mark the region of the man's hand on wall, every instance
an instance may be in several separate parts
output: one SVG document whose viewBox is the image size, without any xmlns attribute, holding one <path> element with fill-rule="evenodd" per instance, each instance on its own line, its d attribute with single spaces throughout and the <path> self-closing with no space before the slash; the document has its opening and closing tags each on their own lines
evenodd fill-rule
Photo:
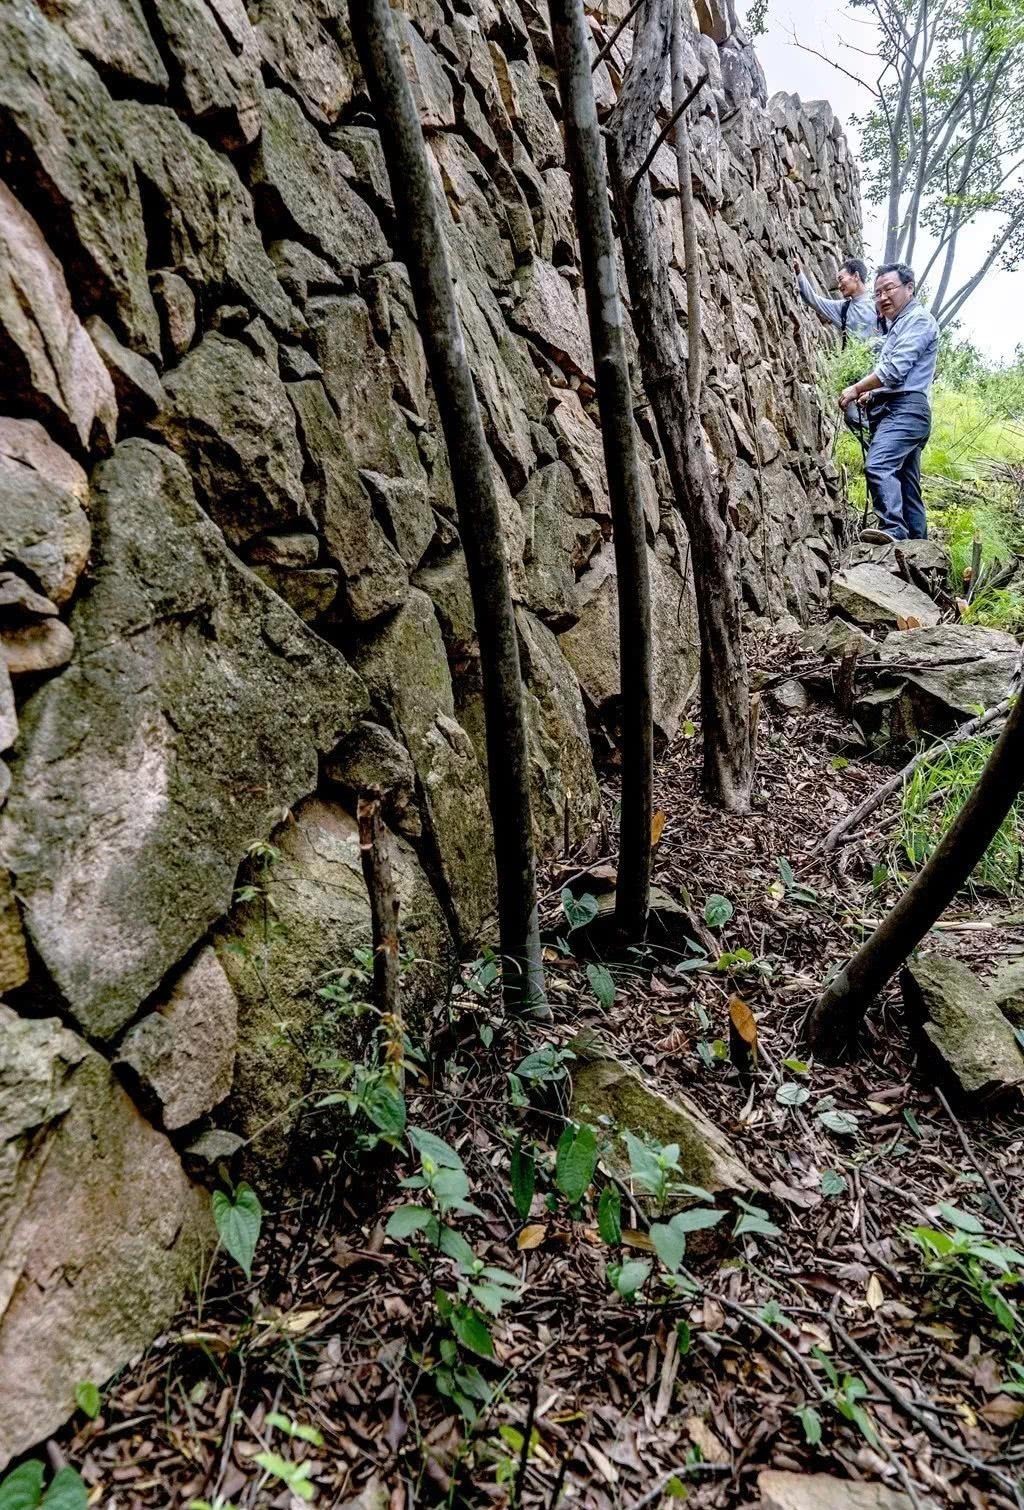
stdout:
<svg viewBox="0 0 1024 1510">
<path fill-rule="evenodd" d="M 844 411 L 850 404 L 858 402 L 860 398 L 856 385 L 852 385 L 843 390 L 838 400 L 839 408 Z"/>
</svg>

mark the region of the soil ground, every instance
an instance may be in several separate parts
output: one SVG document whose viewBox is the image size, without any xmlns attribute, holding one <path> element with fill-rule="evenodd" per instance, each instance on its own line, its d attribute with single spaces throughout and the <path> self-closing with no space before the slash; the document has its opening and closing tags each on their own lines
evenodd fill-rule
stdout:
<svg viewBox="0 0 1024 1510">
<path fill-rule="evenodd" d="M 383 1232 L 413 1165 L 389 1149 L 362 1160 L 343 1147 L 310 1156 L 305 1192 L 276 1210 L 273 1191 L 250 1285 L 227 1259 L 143 1360 L 107 1388 L 97 1420 L 78 1419 L 49 1450 L 79 1465 L 98 1507 L 183 1507 L 195 1499 L 256 1508 L 304 1503 L 254 1460 L 267 1449 L 308 1469 L 318 1505 L 409 1510 L 419 1504 L 637 1509 L 678 1501 L 719 1510 L 758 1503 L 757 1473 L 768 1467 L 884 1482 L 914 1505 L 1015 1506 L 1024 1469 L 1024 1394 L 1012 1392 L 1013 1343 L 966 1291 L 927 1276 L 907 1229 L 940 1223 L 943 1202 L 974 1216 L 993 1239 L 1021 1246 L 1024 1132 L 1019 1112 L 957 1123 L 917 1066 L 895 986 L 870 1013 L 857 1059 L 838 1067 L 785 1065 L 800 1057 L 800 1023 L 828 971 L 848 955 L 890 901 L 897 884 L 874 870 L 888 856 L 891 803 L 832 857 L 823 855 L 824 834 L 887 773 L 876 757 L 843 760 L 843 727 L 824 700 L 798 716 L 773 712 L 767 696 L 761 720 L 757 811 L 739 819 L 711 810 L 699 796 L 700 730 L 668 749 L 658 768 L 656 881 L 688 906 L 695 943 L 741 957 L 730 970 L 677 971 L 684 954 L 660 948 L 613 967 L 615 1002 L 599 1006 L 582 961 L 553 944 L 548 953 L 554 1024 L 508 1025 L 491 1000 L 458 990 L 431 1027 L 424 1084 L 408 1086 L 409 1118 L 458 1146 L 481 1214 L 460 1222 L 478 1255 L 519 1275 L 523 1295 L 494 1323 L 495 1359 L 480 1366 L 493 1392 L 471 1430 L 434 1386 L 438 1344 L 429 1270 Z M 509 1191 L 509 1146 L 520 1131 L 549 1159 L 565 1120 L 559 1085 L 529 1110 L 509 1107 L 507 1072 L 543 1044 L 567 1045 L 587 1028 L 664 1092 L 682 1091 L 698 1101 L 770 1192 L 764 1204 L 779 1235 L 731 1236 L 731 1218 L 714 1258 L 692 1260 L 699 1291 L 672 1294 L 653 1279 L 628 1303 L 606 1279 L 609 1260 L 645 1257 L 647 1214 L 623 1200 L 626 1247 L 613 1253 L 601 1242 L 589 1197 L 577 1218 L 537 1197 L 524 1232 Z M 927 946 L 986 967 L 1024 949 L 1024 916 L 1004 901 L 966 896 L 944 918 Z M 614 832 L 613 782 L 608 785 L 605 825 L 546 876 L 545 919 L 559 936 L 561 887 L 600 890 Z M 759 1059 L 749 1085 L 721 1055 L 731 994 L 740 994 L 758 1019 Z M 791 667 L 793 650 L 779 643 L 754 647 L 754 661 L 768 678 Z M 323 1446 L 290 1437 L 267 1421 L 271 1411 L 319 1431 Z M 714 931 L 704 923 L 705 900 L 716 893 L 732 902 L 732 917 Z M 811 1405 L 821 1418 L 821 1442 L 810 1446 L 799 1412 Z M 830 1132 L 820 1113 L 852 1112 L 856 1132 Z"/>
</svg>

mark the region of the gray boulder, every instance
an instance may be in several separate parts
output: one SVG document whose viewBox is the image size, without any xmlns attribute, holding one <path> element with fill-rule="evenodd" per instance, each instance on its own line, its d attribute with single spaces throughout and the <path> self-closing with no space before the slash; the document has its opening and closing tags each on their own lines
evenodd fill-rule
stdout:
<svg viewBox="0 0 1024 1510">
<path fill-rule="evenodd" d="M 226 150 L 239 149 L 252 142 L 260 131 L 263 92 L 258 44 L 243 5 L 234 0 L 153 0 L 152 11 L 159 23 L 166 52 L 173 60 L 176 85 L 183 95 L 188 115 Z"/>
<path fill-rule="evenodd" d="M 567 842 L 570 848 L 584 840 L 600 807 L 600 795 L 595 775 L 583 699 L 577 677 L 560 649 L 558 639 L 548 627 L 522 607 L 516 611 L 526 696 L 525 705 L 533 796 L 533 810 L 541 850 L 562 854 Z"/>
<path fill-rule="evenodd" d="M 884 567 L 871 562 L 862 562 L 844 569 L 833 577 L 831 585 L 832 608 L 864 627 L 899 626 L 901 620 L 916 620 L 920 627 L 930 627 L 939 624 L 940 612 L 934 601 L 919 589 L 893 575 Z"/>
<path fill-rule="evenodd" d="M 166 376 L 167 403 L 153 427 L 186 462 L 201 503 L 232 543 L 242 543 L 263 530 L 310 518 L 302 477 L 303 465 L 292 409 L 277 371 L 255 356 L 247 345 L 212 331 Z"/>
<path fill-rule="evenodd" d="M 69 599 L 88 558 L 91 536 L 89 520 L 79 497 L 41 472 L 0 455 L 0 561 L 18 566 L 36 580 L 53 602 L 60 605 Z"/>
<path fill-rule="evenodd" d="M 272 835 L 278 853 L 264 881 L 273 910 L 274 926 L 268 930 L 262 901 L 240 904 L 218 932 L 219 955 L 239 1002 L 238 1059 L 232 1103 L 234 1122 L 247 1136 L 279 1117 L 254 1146 L 257 1156 L 281 1158 L 300 1108 L 294 1104 L 309 1087 L 310 1065 L 324 1058 L 360 1054 L 364 1035 L 356 1021 L 319 993 L 353 966 L 355 950 L 369 948 L 372 938 L 369 905 L 361 869 L 357 822 L 340 804 L 313 798 L 297 806 L 290 821 Z M 386 836 L 398 898 L 400 946 L 418 962 L 401 977 L 408 1026 L 415 1035 L 426 1002 L 433 999 L 450 966 L 450 938 L 442 911 L 411 846 L 395 835 Z"/>
<path fill-rule="evenodd" d="M 997 1005 L 1012 1027 L 1018 1030 L 1024 1030 L 1024 958 L 1017 958 L 1002 965 L 988 985 Z"/>
<path fill-rule="evenodd" d="M 1008 633 L 972 625 L 952 624 L 890 633 L 877 649 L 878 673 L 871 676 L 871 693 L 857 701 L 857 716 L 870 724 L 884 714 L 893 733 L 912 738 L 922 732 L 941 733 L 1007 698 L 1021 653 L 1016 639 Z"/>
<path fill-rule="evenodd" d="M 48 16 L 62 28 L 83 56 L 102 71 L 117 76 L 122 83 L 147 86 L 160 90 L 166 89 L 169 82 L 168 74 L 144 16 L 140 0 L 50 0 L 46 8 Z"/>
<path fill-rule="evenodd" d="M 131 156 L 115 104 L 98 74 L 76 51 L 65 33 L 32 4 L 19 3 L 0 7 L 0 124 L 9 140 L 15 140 L 40 191 L 57 206 L 65 224 L 72 281 L 101 288 L 117 311 L 131 345 L 146 355 L 159 354 L 159 326 L 146 279 L 147 240 L 139 192 L 131 167 Z"/>
<path fill-rule="evenodd" d="M 907 1014 L 918 1031 L 925 1058 L 950 1092 L 965 1109 L 980 1110 L 995 1102 L 1019 1094 L 1024 1084 L 1024 1058 L 1012 1028 L 994 996 L 962 961 L 921 953 L 909 960 L 900 977 Z"/>
<path fill-rule="evenodd" d="M 143 1119 L 103 1058 L 54 1019 L 26 1020 L 0 1006 L 0 1216 L 0 1472 L 11 1458 L 52 1433 L 75 1411 L 75 1388 L 82 1380 L 101 1384 L 134 1359 L 171 1320 L 187 1285 L 193 1281 L 214 1238 L 206 1194 L 190 1184 L 169 1141 Z"/>
<path fill-rule="evenodd" d="M 334 0 L 253 0 L 248 7 L 263 59 L 276 78 L 298 96 L 309 114 L 324 124 L 331 125 L 352 98 L 355 74 L 354 59 L 350 50 L 339 45 L 338 33 L 346 27 L 345 14 Z"/>
<path fill-rule="evenodd" d="M 152 214 L 168 250 L 169 272 L 185 275 L 198 289 L 225 289 L 251 301 L 276 329 L 289 330 L 299 317 L 280 285 L 256 225 L 252 201 L 230 162 L 189 129 L 170 108 L 124 100 L 116 106 L 130 161 L 149 191 Z M 170 341 L 174 350 L 181 351 L 184 336 L 179 334 Z"/>
<path fill-rule="evenodd" d="M 120 1045 L 115 1065 L 128 1070 L 148 1103 L 156 1105 L 164 1129 L 180 1129 L 211 1111 L 231 1092 L 237 1035 L 237 1003 L 231 986 L 213 949 L 205 946 L 179 976 L 162 1003 L 129 1028 Z"/>
<path fill-rule="evenodd" d="M 197 507 L 185 467 L 171 452 L 140 440 L 125 441 L 94 476 L 95 576 L 71 618 L 77 641 L 75 664 L 35 693 L 24 706 L 11 796 L 0 820 L 0 855 L 16 876 L 30 938 L 76 1020 L 95 1038 L 108 1038 L 126 1024 L 168 971 L 230 905 L 237 866 L 250 844 L 267 833 L 282 809 L 316 787 L 318 753 L 332 749 L 365 707 L 364 687 L 339 653 L 315 635 L 227 549 L 220 533 Z"/>
</svg>

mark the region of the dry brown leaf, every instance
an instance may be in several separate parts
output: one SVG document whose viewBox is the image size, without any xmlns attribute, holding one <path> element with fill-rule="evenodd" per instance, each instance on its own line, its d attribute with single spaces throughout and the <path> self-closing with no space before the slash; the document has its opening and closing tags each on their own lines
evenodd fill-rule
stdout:
<svg viewBox="0 0 1024 1510">
<path fill-rule="evenodd" d="M 922 627 L 920 619 L 913 615 L 905 615 L 897 614 L 897 626 L 899 630 L 905 630 L 918 629 Z"/>
<path fill-rule="evenodd" d="M 729 998 L 728 1006 L 730 1022 L 730 1047 L 732 1061 L 740 1071 L 757 1062 L 758 1052 L 758 1031 L 756 1019 L 747 1003 L 736 994 Z"/>
<path fill-rule="evenodd" d="M 699 1450 L 703 1461 L 713 1464 L 721 1464 L 729 1462 L 729 1452 L 703 1419 L 692 1415 L 684 1420 L 684 1427 L 689 1438 Z"/>
<path fill-rule="evenodd" d="M 651 821 L 651 843 L 652 847 L 657 845 L 662 835 L 667 819 L 665 812 L 659 810 L 653 813 Z"/>
<path fill-rule="evenodd" d="M 893 1106 L 872 1100 L 867 1100 L 866 1105 L 871 1111 L 878 1115 L 892 1115 L 894 1110 Z"/>
<path fill-rule="evenodd" d="M 621 1235 L 622 1245 L 643 1251 L 653 1251 L 653 1244 L 650 1238 L 644 1233 L 635 1229 L 623 1229 Z"/>
<path fill-rule="evenodd" d="M 540 1246 L 547 1236 L 547 1227 L 541 1224 L 532 1224 L 523 1228 L 517 1238 L 517 1248 L 522 1251 L 534 1249 Z"/>
<path fill-rule="evenodd" d="M 868 1282 L 866 1292 L 866 1300 L 869 1307 L 872 1311 L 877 1310 L 884 1300 L 884 1293 L 878 1275 L 873 1273 Z"/>
<path fill-rule="evenodd" d="M 600 1473 L 607 1483 L 612 1485 L 618 1482 L 619 1476 L 618 1471 L 606 1455 L 589 1442 L 583 1441 L 580 1445 L 592 1460 Z"/>
<path fill-rule="evenodd" d="M 1024 1400 L 1015 1399 L 1005 1394 L 999 1394 L 989 1401 L 978 1413 L 988 1424 L 1000 1429 L 1006 1429 L 1024 1417 Z"/>
</svg>

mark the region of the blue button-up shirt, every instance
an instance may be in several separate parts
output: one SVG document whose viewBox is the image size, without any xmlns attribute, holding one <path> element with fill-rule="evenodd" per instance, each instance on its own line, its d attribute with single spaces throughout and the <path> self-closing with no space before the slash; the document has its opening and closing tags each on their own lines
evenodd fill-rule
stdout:
<svg viewBox="0 0 1024 1510">
<path fill-rule="evenodd" d="M 923 305 L 913 298 L 891 324 L 880 352 L 874 370 L 882 385 L 882 389 L 888 392 L 913 392 L 928 393 L 934 379 L 938 354 L 939 330 L 935 320 Z"/>
<path fill-rule="evenodd" d="M 846 322 L 846 328 L 850 335 L 862 340 L 871 340 L 877 336 L 877 317 L 873 298 L 867 293 L 850 300 L 826 298 L 818 294 L 805 274 L 800 273 L 796 281 L 801 298 L 831 324 L 841 329 L 843 324 L 842 313 L 844 305 L 849 304 Z"/>
</svg>

